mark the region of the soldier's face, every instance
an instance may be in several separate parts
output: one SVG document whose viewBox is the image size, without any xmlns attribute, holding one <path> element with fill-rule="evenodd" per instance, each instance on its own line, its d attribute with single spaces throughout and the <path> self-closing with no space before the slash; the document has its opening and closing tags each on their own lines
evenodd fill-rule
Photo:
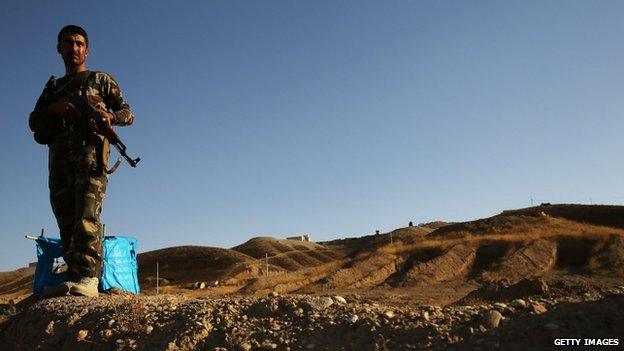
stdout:
<svg viewBox="0 0 624 351">
<path fill-rule="evenodd" d="M 88 55 L 89 51 L 86 42 L 85 38 L 81 35 L 77 34 L 65 34 L 62 38 L 61 42 L 57 46 L 57 50 L 62 57 L 66 65 L 76 67 L 84 64 Z"/>
</svg>

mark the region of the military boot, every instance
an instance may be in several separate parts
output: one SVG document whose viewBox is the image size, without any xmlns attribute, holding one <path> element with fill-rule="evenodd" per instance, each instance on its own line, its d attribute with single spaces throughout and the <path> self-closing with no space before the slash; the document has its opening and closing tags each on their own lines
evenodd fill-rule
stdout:
<svg viewBox="0 0 624 351">
<path fill-rule="evenodd" d="M 70 287 L 69 293 L 72 295 L 95 297 L 99 296 L 98 290 L 99 280 L 97 277 L 82 277 L 79 281 Z"/>
<path fill-rule="evenodd" d="M 55 297 L 66 296 L 70 294 L 70 290 L 72 286 L 76 284 L 76 283 L 71 281 L 67 281 L 60 284 L 56 286 L 48 287 L 45 288 L 41 294 L 41 296 L 46 298 L 51 297 Z"/>
</svg>

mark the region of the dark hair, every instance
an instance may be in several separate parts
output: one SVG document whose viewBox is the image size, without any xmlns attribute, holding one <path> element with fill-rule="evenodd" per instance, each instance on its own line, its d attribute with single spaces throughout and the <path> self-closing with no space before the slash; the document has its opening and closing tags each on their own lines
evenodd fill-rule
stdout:
<svg viewBox="0 0 624 351">
<path fill-rule="evenodd" d="M 60 44 L 62 39 L 65 34 L 80 35 L 84 37 L 85 39 L 86 44 L 87 48 L 89 45 L 89 41 L 88 36 L 86 32 L 82 27 L 75 25 L 67 25 L 62 28 L 58 34 L 58 39 L 57 37 L 58 44 Z"/>
</svg>

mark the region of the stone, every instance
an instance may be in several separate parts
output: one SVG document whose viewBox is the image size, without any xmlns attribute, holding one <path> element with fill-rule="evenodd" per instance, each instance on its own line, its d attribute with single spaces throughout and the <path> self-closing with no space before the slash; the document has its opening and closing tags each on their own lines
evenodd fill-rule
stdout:
<svg viewBox="0 0 624 351">
<path fill-rule="evenodd" d="M 275 349 L 277 348 L 277 344 L 273 343 L 272 344 L 269 340 L 266 340 L 261 344 L 261 348 L 264 349 L 270 350 Z"/>
<path fill-rule="evenodd" d="M 55 325 L 54 321 L 50 321 L 46 327 L 45 332 L 49 335 L 53 333 L 54 331 L 54 325 Z"/>
<path fill-rule="evenodd" d="M 509 304 L 513 307 L 517 309 L 523 309 L 527 307 L 527 302 L 522 299 L 515 299 Z"/>
<path fill-rule="evenodd" d="M 390 319 L 394 318 L 395 315 L 393 311 L 389 310 L 387 312 L 386 310 L 383 314 L 386 318 Z"/>
<path fill-rule="evenodd" d="M 84 341 L 88 335 L 88 330 L 79 330 L 77 336 L 77 340 L 80 341 Z"/>
<path fill-rule="evenodd" d="M 422 314 L 423 319 L 427 321 L 431 320 L 430 319 L 430 316 L 428 311 L 424 311 Z"/>
<path fill-rule="evenodd" d="M 113 331 L 109 329 L 104 329 L 101 334 L 104 339 L 110 339 L 113 335 Z"/>
<path fill-rule="evenodd" d="M 333 299 L 337 302 L 342 304 L 346 304 L 347 302 L 345 298 L 341 296 L 337 296 L 339 295 L 333 297 Z"/>
<path fill-rule="evenodd" d="M 245 342 L 239 345 L 239 349 L 242 351 L 248 351 L 252 349 L 252 348 L 251 344 Z"/>
<path fill-rule="evenodd" d="M 334 303 L 332 298 L 330 297 L 316 297 L 307 303 L 307 306 L 311 308 L 312 310 L 319 311 L 323 310 L 329 307 Z"/>
<path fill-rule="evenodd" d="M 555 331 L 559 329 L 560 329 L 559 325 L 552 323 L 547 323 L 543 325 L 543 329 L 547 330 L 548 331 Z"/>
<path fill-rule="evenodd" d="M 153 330 L 154 329 L 152 325 L 147 325 L 145 330 L 147 334 L 150 334 Z"/>
<path fill-rule="evenodd" d="M 495 310 L 489 310 L 484 313 L 483 317 L 483 321 L 485 325 L 488 329 L 493 328 L 497 328 L 502 318 L 502 315 L 499 311 Z"/>
<path fill-rule="evenodd" d="M 531 305 L 531 311 L 536 314 L 541 314 L 547 312 L 547 309 L 540 303 L 536 302 Z"/>
<path fill-rule="evenodd" d="M 505 310 L 509 307 L 505 304 L 500 302 L 497 302 L 493 304 L 493 307 L 499 310 Z"/>
<path fill-rule="evenodd" d="M 356 323 L 359 319 L 358 315 L 354 314 L 351 315 L 347 317 L 347 321 L 351 323 Z"/>
</svg>

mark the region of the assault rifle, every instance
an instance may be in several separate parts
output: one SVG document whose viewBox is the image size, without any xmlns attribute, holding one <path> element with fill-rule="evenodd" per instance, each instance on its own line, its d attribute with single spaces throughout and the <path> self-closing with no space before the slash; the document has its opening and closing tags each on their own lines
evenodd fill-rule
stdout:
<svg viewBox="0 0 624 351">
<path fill-rule="evenodd" d="M 121 156 L 129 163 L 131 167 L 136 167 L 136 166 L 140 160 L 140 156 L 133 160 L 126 152 L 126 147 L 112 127 L 109 122 L 102 120 L 101 113 L 92 106 L 86 99 L 84 95 L 70 95 L 69 97 L 70 101 L 79 111 L 82 117 L 86 119 L 88 132 L 90 132 L 99 134 L 105 137 L 118 151 Z"/>
</svg>

